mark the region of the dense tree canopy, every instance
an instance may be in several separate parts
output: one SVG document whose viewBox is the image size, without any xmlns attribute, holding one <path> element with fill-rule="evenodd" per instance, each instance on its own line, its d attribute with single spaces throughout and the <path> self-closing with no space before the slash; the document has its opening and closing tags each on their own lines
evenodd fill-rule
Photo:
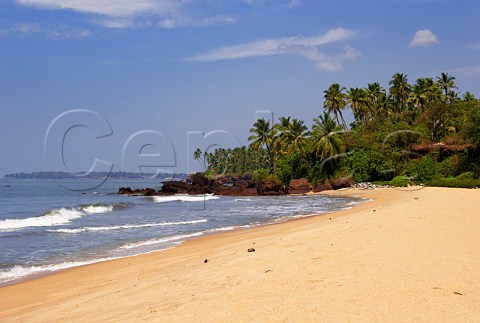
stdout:
<svg viewBox="0 0 480 323">
<path fill-rule="evenodd" d="M 409 84 L 407 75 L 397 72 L 390 81 L 388 91 L 377 82 L 367 84 L 365 88 L 357 87 L 346 89 L 336 82 L 324 91 L 323 109 L 314 119 L 310 130 L 302 119 L 281 116 L 275 124 L 263 119 L 258 119 L 250 130 L 250 146 L 231 149 L 220 149 L 204 155 L 208 174 L 217 174 L 226 172 L 261 177 L 269 176 L 285 183 L 294 178 L 306 177 L 315 182 L 321 182 L 333 177 L 349 176 L 358 181 L 391 180 L 396 175 L 422 182 L 459 175 L 465 173 L 464 177 L 479 177 L 480 171 L 480 103 L 469 91 L 460 98 L 454 78 L 445 72 L 436 78 L 418 78 L 413 84 Z M 355 121 L 347 127 L 343 115 L 347 109 L 351 110 Z M 193 156 L 199 160 L 203 155 L 198 149 Z M 330 161 L 325 168 L 325 160 Z"/>
</svg>

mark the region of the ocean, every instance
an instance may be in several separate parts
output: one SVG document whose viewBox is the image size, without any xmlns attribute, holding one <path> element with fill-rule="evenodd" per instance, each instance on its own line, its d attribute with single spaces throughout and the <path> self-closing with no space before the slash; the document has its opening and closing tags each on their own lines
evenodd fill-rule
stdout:
<svg viewBox="0 0 480 323">
<path fill-rule="evenodd" d="M 195 196 L 183 195 L 150 197 L 115 195 L 119 187 L 145 188 L 149 187 L 158 188 L 161 184 L 154 180 L 109 180 L 96 188 L 86 191 L 81 190 L 94 187 L 99 183 L 92 180 L 31 180 L 2 178 L 0 182 L 0 285 L 10 284 L 36 276 L 68 268 L 171 248 L 188 239 L 215 232 L 246 228 L 314 214 L 321 214 L 349 208 L 364 201 L 360 199 L 319 195 L 301 196 L 258 197 L 232 197 L 208 195 Z"/>
</svg>

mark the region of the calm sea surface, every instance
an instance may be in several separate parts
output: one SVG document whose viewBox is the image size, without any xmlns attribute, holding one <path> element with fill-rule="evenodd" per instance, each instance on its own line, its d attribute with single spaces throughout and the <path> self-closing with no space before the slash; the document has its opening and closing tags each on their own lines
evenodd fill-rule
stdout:
<svg viewBox="0 0 480 323">
<path fill-rule="evenodd" d="M 0 179 L 0 284 L 9 284 L 36 275 L 81 265 L 174 247 L 187 239 L 217 231 L 224 231 L 279 221 L 289 218 L 330 212 L 351 207 L 364 200 L 343 197 L 309 196 L 255 197 L 194 196 L 180 195 L 165 197 L 139 197 L 112 195 L 120 186 L 129 186 L 133 188 L 158 187 L 161 183 L 151 180 L 110 180 L 92 190 L 81 192 L 98 184 L 92 180 L 40 180 Z"/>
</svg>

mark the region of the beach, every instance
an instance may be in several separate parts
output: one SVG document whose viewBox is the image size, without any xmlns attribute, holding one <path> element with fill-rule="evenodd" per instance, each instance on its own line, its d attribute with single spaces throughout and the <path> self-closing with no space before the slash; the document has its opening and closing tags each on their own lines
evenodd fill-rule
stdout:
<svg viewBox="0 0 480 323">
<path fill-rule="evenodd" d="M 352 209 L 275 224 L 205 236 L 190 240 L 172 249 L 70 269 L 47 276 L 0 288 L 0 322 L 78 322 L 82 321 L 124 322 L 141 321 L 176 322 L 180 321 L 221 322 L 258 321 L 265 322 L 370 322 L 374 321 L 403 322 L 480 322 L 480 190 L 413 187 L 407 189 L 379 188 L 372 190 L 347 189 L 320 193 L 373 199 Z"/>
</svg>

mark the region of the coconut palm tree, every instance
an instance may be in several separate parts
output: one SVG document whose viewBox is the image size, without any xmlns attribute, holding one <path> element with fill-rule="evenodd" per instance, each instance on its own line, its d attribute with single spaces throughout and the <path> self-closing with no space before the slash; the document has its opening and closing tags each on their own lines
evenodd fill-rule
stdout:
<svg viewBox="0 0 480 323">
<path fill-rule="evenodd" d="M 342 132 L 342 127 L 338 126 L 328 113 L 324 112 L 323 116 L 321 115 L 317 118 L 313 119 L 314 123 L 312 127 L 312 133 L 310 139 L 310 149 L 315 155 L 315 156 L 321 160 L 328 158 L 343 152 L 344 148 L 344 144 L 339 134 Z"/>
<path fill-rule="evenodd" d="M 345 88 L 341 86 L 337 83 L 331 85 L 328 89 L 324 91 L 324 99 L 325 97 L 324 107 L 328 113 L 333 113 L 338 124 L 340 124 L 340 119 L 345 128 L 347 128 L 343 117 L 342 112 L 346 105 L 346 96 L 344 92 Z"/>
<path fill-rule="evenodd" d="M 306 137 L 308 133 L 308 128 L 304 125 L 304 121 L 295 118 L 289 123 L 287 131 L 284 132 L 281 140 L 282 144 L 281 144 L 284 149 L 284 152 L 289 155 L 295 153 L 305 157 L 307 145 L 307 141 Z"/>
<path fill-rule="evenodd" d="M 450 102 L 451 102 L 453 98 L 452 95 L 452 91 L 458 87 L 455 84 L 455 77 L 450 76 L 446 73 L 442 72 L 440 77 L 437 77 L 437 84 L 441 87 L 444 92 L 445 97 L 449 103 Z"/>
<path fill-rule="evenodd" d="M 411 88 L 408 82 L 407 75 L 400 73 L 395 73 L 389 83 L 390 87 L 389 90 L 389 94 L 393 97 L 393 101 L 397 108 L 396 112 L 400 114 L 406 109 L 406 105 L 407 101 Z"/>
<path fill-rule="evenodd" d="M 207 169 L 206 160 L 206 155 L 203 155 L 201 150 L 199 149 L 201 148 L 197 148 L 194 152 L 193 155 L 193 159 L 198 161 L 201 165 L 203 167 L 204 171 Z"/>
<path fill-rule="evenodd" d="M 368 115 L 366 107 L 366 93 L 364 89 L 360 88 L 351 88 L 347 92 L 346 99 L 352 110 L 356 121 L 365 123 L 367 119 Z"/>
<path fill-rule="evenodd" d="M 266 119 L 262 118 L 256 121 L 250 131 L 253 134 L 247 138 L 251 142 L 250 147 L 255 150 L 259 151 L 265 147 L 269 158 L 270 171 L 273 172 L 274 168 L 274 157 L 275 135 L 275 129 L 272 127 L 270 127 L 270 122 L 265 120 Z"/>
</svg>

